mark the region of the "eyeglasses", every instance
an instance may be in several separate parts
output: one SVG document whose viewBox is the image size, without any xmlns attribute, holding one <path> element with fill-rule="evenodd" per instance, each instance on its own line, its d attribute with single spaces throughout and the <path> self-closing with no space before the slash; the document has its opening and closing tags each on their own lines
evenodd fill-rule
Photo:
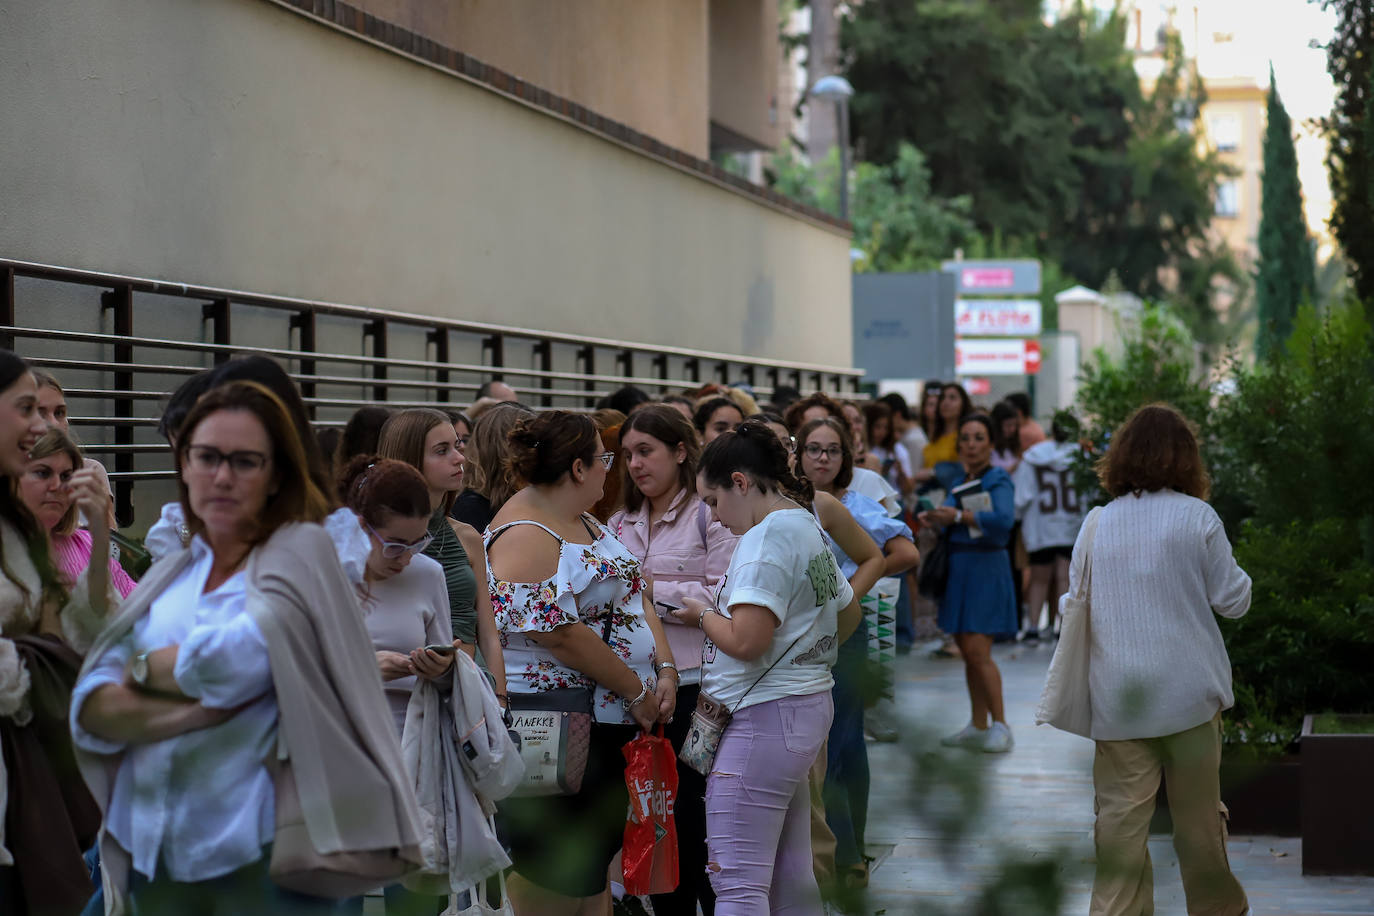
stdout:
<svg viewBox="0 0 1374 916">
<path fill-rule="evenodd" d="M 841 446 L 837 445 L 832 445 L 827 447 L 823 447 L 816 443 L 810 443 L 805 446 L 805 454 L 809 457 L 815 459 L 823 455 L 832 460 L 839 459 L 843 453 Z"/>
<path fill-rule="evenodd" d="M 433 541 L 433 536 L 428 534 L 413 543 L 399 541 L 387 540 L 370 525 L 365 526 L 372 536 L 376 538 L 381 547 L 383 557 L 393 559 L 421 552 Z"/>
<path fill-rule="evenodd" d="M 609 470 L 612 467 L 616 453 L 608 451 L 594 456 L 596 458 L 601 460 L 605 469 Z"/>
<path fill-rule="evenodd" d="M 785 437 L 779 437 L 782 444 L 789 454 L 795 453 L 796 449 L 796 438 L 790 434 Z"/>
<path fill-rule="evenodd" d="M 226 453 L 212 446 L 204 445 L 192 445 L 187 448 L 188 466 L 197 473 L 210 474 L 217 473 L 221 465 L 227 462 L 232 473 L 237 476 L 248 476 L 262 472 L 271 458 L 267 455 L 260 452 L 243 450 Z"/>
</svg>

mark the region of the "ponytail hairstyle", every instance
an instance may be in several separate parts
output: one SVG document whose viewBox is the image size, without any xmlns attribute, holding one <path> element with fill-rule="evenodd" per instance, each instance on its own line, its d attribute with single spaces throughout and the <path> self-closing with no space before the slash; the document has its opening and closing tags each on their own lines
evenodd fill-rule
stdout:
<svg viewBox="0 0 1374 916">
<path fill-rule="evenodd" d="M 731 475 L 736 472 L 745 474 L 755 486 L 763 490 L 776 490 L 810 510 L 815 492 L 810 481 L 795 476 L 790 465 L 790 456 L 776 434 L 761 421 L 747 420 L 734 430 L 723 433 L 705 447 L 700 460 L 699 473 L 711 487 L 728 488 L 732 486 Z"/>
<path fill-rule="evenodd" d="M 0 571 L 27 598 L 58 607 L 65 603 L 67 594 L 51 556 L 47 532 L 41 529 L 36 519 L 17 495 L 13 480 L 0 481 L 0 524 L 6 523 L 13 527 L 26 546 L 29 557 L 39 576 L 41 594 L 33 596 L 28 587 L 13 571 L 4 555 L 2 539 L 0 542 Z M 25 377 L 34 375 L 26 360 L 7 349 L 0 348 L 0 391 L 5 391 Z M 0 478 L 9 476 L 0 472 Z"/>
<path fill-rule="evenodd" d="M 467 449 L 465 453 L 468 489 L 487 499 L 493 512 L 497 512 L 518 488 L 507 472 L 508 434 L 519 421 L 535 415 L 529 408 L 514 402 L 499 402 L 483 412 L 473 423 Z"/>
<path fill-rule="evenodd" d="M 556 410 L 538 413 L 517 422 L 508 433 L 507 473 L 512 480 L 527 485 L 550 485 L 559 482 L 571 469 L 573 462 L 580 459 L 588 466 L 595 459 L 598 433 L 596 425 L 589 415 Z"/>
<path fill-rule="evenodd" d="M 337 477 L 337 495 L 341 504 L 349 508 L 373 529 L 387 525 L 394 516 L 411 519 L 431 517 L 429 488 L 420 472 L 407 462 L 373 456 L 358 455 L 353 457 Z"/>
</svg>

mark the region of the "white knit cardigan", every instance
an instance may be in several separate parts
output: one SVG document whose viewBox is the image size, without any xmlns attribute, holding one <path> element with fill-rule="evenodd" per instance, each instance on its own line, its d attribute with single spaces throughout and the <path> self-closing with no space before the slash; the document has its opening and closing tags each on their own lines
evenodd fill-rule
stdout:
<svg viewBox="0 0 1374 916">
<path fill-rule="evenodd" d="M 1220 519 L 1206 502 L 1171 490 L 1118 497 L 1102 510 L 1092 549 L 1089 685 L 1092 707 L 1091 737 L 1098 740 L 1150 738 L 1178 733 L 1203 723 L 1234 704 L 1230 663 L 1215 615 L 1236 619 L 1247 612 L 1251 597 L 1251 580 L 1237 565 Z M 1084 552 L 1081 540 L 1074 550 L 1069 589 L 1074 590 L 1083 573 Z"/>
</svg>

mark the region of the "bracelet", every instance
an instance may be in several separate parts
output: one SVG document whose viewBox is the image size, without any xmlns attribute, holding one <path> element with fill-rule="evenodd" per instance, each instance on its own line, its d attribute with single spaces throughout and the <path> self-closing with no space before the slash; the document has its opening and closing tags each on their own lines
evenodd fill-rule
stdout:
<svg viewBox="0 0 1374 916">
<path fill-rule="evenodd" d="M 698 619 L 698 628 L 704 631 L 704 621 L 707 615 L 711 613 L 719 613 L 714 607 L 707 607 Z"/>
<path fill-rule="evenodd" d="M 627 710 L 631 709 L 648 698 L 651 692 L 648 686 L 644 685 L 642 688 L 641 692 L 633 701 L 626 701 L 625 707 Z"/>
<path fill-rule="evenodd" d="M 655 667 L 656 676 L 662 677 L 665 670 L 671 670 L 676 677 L 680 678 L 680 672 L 674 662 L 663 662 L 657 664 Z"/>
</svg>

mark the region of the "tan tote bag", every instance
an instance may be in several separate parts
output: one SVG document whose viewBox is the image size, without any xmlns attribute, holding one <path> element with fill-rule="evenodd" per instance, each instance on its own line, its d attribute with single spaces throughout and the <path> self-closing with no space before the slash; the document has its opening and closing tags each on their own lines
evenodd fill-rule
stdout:
<svg viewBox="0 0 1374 916">
<path fill-rule="evenodd" d="M 1090 625 L 1090 605 L 1093 546 L 1098 520 L 1102 511 L 1100 507 L 1091 512 L 1085 521 L 1079 540 L 1084 552 L 1084 572 L 1073 592 L 1065 595 L 1060 606 L 1060 637 L 1053 656 L 1035 719 L 1036 724 L 1048 724 L 1060 730 L 1090 738 L 1092 716 L 1088 677 L 1091 648 Z"/>
</svg>

